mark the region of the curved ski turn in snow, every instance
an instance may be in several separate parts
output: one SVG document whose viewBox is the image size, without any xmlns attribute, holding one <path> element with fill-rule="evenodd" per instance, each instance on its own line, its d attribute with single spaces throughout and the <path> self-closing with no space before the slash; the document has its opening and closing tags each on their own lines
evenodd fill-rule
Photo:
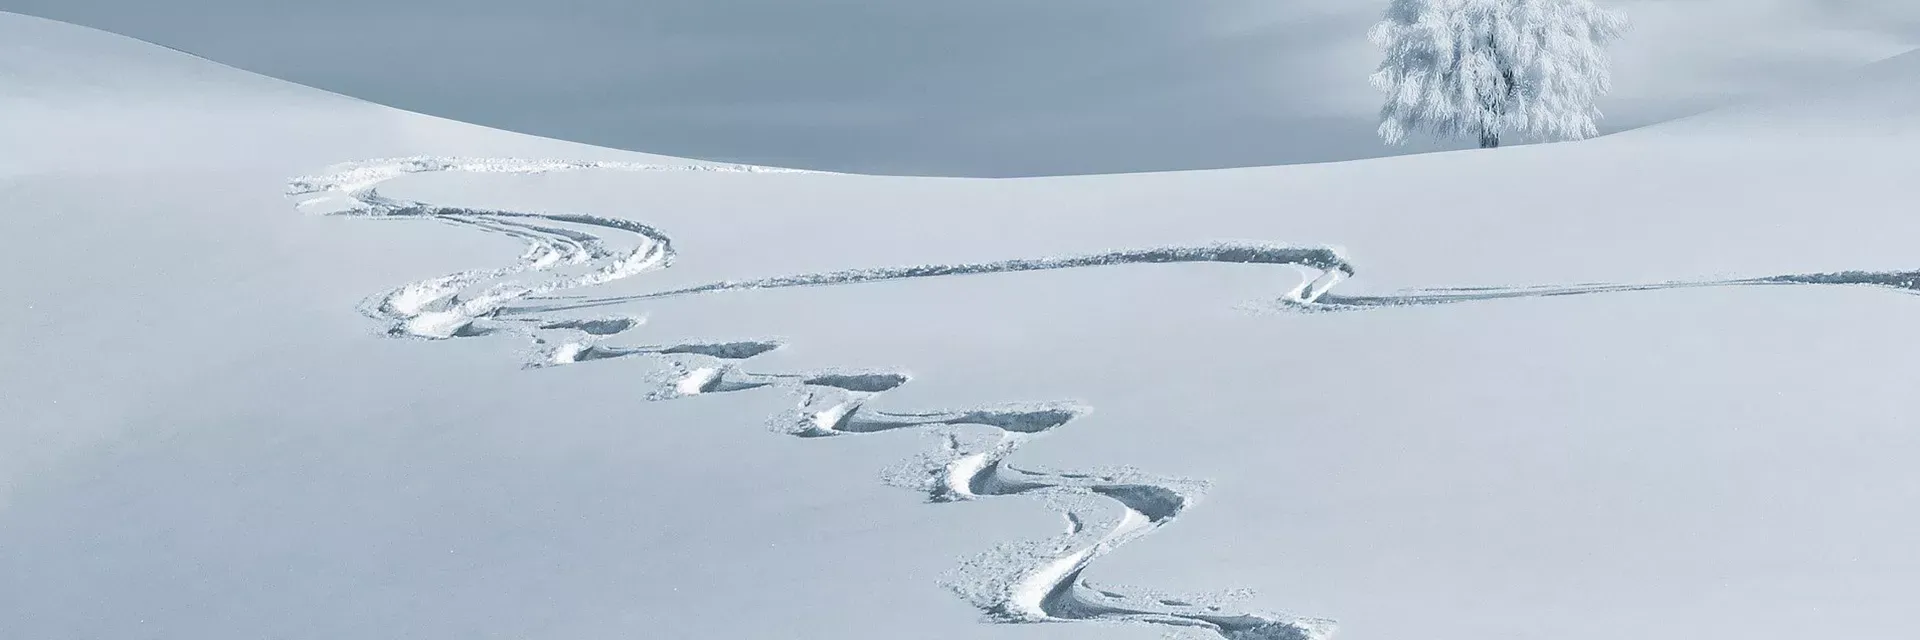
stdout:
<svg viewBox="0 0 1920 640">
<path fill-rule="evenodd" d="M 1355 270 L 1335 249 L 1246 243 L 1128 250 L 1089 255 L 850 270 L 720 282 L 632 296 L 589 298 L 548 296 L 668 267 L 674 255 L 670 236 L 642 223 L 596 216 L 450 207 L 385 198 L 374 189 L 380 182 L 409 173 L 440 171 L 531 173 L 568 170 L 677 171 L 756 173 L 797 171 L 733 165 L 661 165 L 504 159 L 405 158 L 341 165 L 322 175 L 294 179 L 289 189 L 301 209 L 362 217 L 431 220 L 520 239 L 528 248 L 515 265 L 450 274 L 404 285 L 367 299 L 362 311 L 390 323 L 390 335 L 438 339 L 506 332 L 529 335 L 540 349 L 526 366 L 544 367 L 631 356 L 651 356 L 667 363 L 650 398 L 665 399 L 773 387 L 794 390 L 802 401 L 771 420 L 775 430 L 799 437 L 836 437 L 919 427 L 942 433 L 943 447 L 891 473 L 890 482 L 922 492 L 931 503 L 1029 495 L 1046 500 L 1065 515 L 1068 530 L 1046 543 L 1010 543 L 961 565 L 946 585 L 996 620 L 1007 622 L 1110 621 L 1209 629 L 1230 640 L 1322 640 L 1332 634 L 1332 622 L 1277 614 L 1237 613 L 1183 599 L 1134 596 L 1091 587 L 1081 575 L 1099 557 L 1178 518 L 1204 489 L 1204 483 L 1127 471 L 1107 474 L 1032 471 L 1015 468 L 1006 461 L 1020 446 L 1084 415 L 1088 408 L 1066 402 L 907 413 L 870 410 L 865 402 L 910 381 L 903 373 L 880 371 L 757 373 L 742 370 L 741 363 L 781 347 L 777 341 L 747 340 L 619 347 L 599 343 L 643 324 L 632 317 L 567 318 L 560 312 L 671 297 L 752 289 L 845 285 L 889 280 L 1136 264 L 1214 262 L 1296 266 L 1318 273 L 1280 296 L 1280 305 L 1297 311 L 1346 311 L 1509 299 L 1711 287 L 1798 285 L 1872 286 L 1920 294 L 1920 271 L 1811 273 L 1724 280 L 1680 280 L 1656 283 L 1418 289 L 1390 295 L 1336 295 L 1329 291 Z"/>
<path fill-rule="evenodd" d="M 920 491 L 933 503 L 1001 496 L 1036 496 L 1057 506 L 1071 523 L 1067 532 L 1043 545 L 1008 543 L 956 568 L 945 583 L 998 622 L 1129 621 L 1212 630 L 1231 640 L 1319 640 L 1331 633 L 1331 622 L 1265 613 L 1223 613 L 1222 608 L 1092 589 L 1080 577 L 1089 564 L 1111 550 L 1174 521 L 1205 487 L 1202 483 L 1129 471 L 1107 474 L 1026 471 L 1005 462 L 1024 443 L 1083 416 L 1088 409 L 1068 402 L 906 413 L 869 410 L 865 402 L 910 381 L 904 373 L 879 371 L 752 373 L 739 364 L 780 347 L 779 342 L 754 340 L 621 347 L 599 343 L 643 324 L 639 317 L 571 318 L 552 315 L 563 311 L 673 296 L 745 289 L 850 284 L 897 279 L 1138 264 L 1212 262 L 1299 266 L 1322 273 L 1286 294 L 1296 303 L 1309 304 L 1352 269 L 1334 249 L 1244 243 L 1118 251 L 1092 255 L 858 270 L 720 283 L 633 297 L 529 303 L 551 293 L 594 286 L 667 267 L 675 256 L 670 236 L 650 226 L 617 218 L 442 206 L 385 197 L 375 190 L 380 183 L 405 174 L 440 171 L 518 173 L 581 170 L 759 173 L 799 171 L 735 165 L 651 165 L 627 163 L 421 157 L 369 161 L 335 166 L 323 174 L 292 179 L 288 190 L 302 210 L 369 218 L 430 220 L 515 238 L 528 246 L 516 264 L 429 278 L 377 294 L 362 303 L 362 312 L 389 323 L 388 335 L 436 340 L 508 332 L 530 336 L 538 348 L 527 367 L 548 367 L 630 356 L 658 357 L 667 364 L 650 397 L 664 399 L 773 387 L 795 390 L 803 401 L 771 420 L 776 430 L 798 437 L 833 437 L 914 428 L 942 431 L 945 447 L 892 473 L 890 482 Z M 966 438 L 964 431 L 983 427 L 999 435 L 982 439 Z M 1090 524 L 1118 510 L 1105 529 Z"/>
</svg>

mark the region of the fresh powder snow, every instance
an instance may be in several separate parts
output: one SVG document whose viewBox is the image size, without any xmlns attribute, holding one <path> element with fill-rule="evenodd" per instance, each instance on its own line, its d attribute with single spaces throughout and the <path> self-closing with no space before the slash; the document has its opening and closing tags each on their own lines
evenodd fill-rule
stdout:
<svg viewBox="0 0 1920 640">
<path fill-rule="evenodd" d="M 1901 638 L 1920 573 L 1911 380 L 1920 347 L 1901 339 L 1920 316 L 1920 268 L 1905 160 L 1920 131 L 1909 106 L 1920 57 L 1896 57 L 1806 93 L 1575 143 L 1246 169 L 991 180 L 862 175 L 686 160 L 577 145 L 472 126 L 297 87 L 102 32 L 0 12 L 0 233 L 13 241 L 0 429 L 0 626 L 10 637 L 353 638 L 1226 638 L 1230 640 Z"/>
</svg>

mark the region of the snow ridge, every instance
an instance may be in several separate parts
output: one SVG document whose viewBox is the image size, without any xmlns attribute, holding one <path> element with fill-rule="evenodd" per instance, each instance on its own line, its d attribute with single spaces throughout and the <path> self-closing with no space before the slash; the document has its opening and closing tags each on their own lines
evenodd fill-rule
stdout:
<svg viewBox="0 0 1920 640">
<path fill-rule="evenodd" d="M 743 340 L 643 346 L 608 345 L 602 342 L 644 324 L 638 317 L 565 318 L 556 312 L 656 298 L 743 289 L 851 284 L 896 279 L 1137 264 L 1204 262 L 1291 265 L 1319 273 L 1285 294 L 1287 303 L 1310 306 L 1353 269 L 1336 249 L 1245 243 L 1116 251 L 1092 255 L 857 270 L 718 283 L 637 296 L 514 306 L 555 292 L 599 285 L 670 266 L 674 253 L 670 237 L 653 227 L 623 219 L 587 215 L 450 207 L 383 197 L 375 187 L 397 176 L 425 172 L 535 173 L 579 170 L 798 173 L 802 171 L 738 165 L 661 165 L 611 162 L 415 157 L 339 164 L 320 174 L 291 179 L 288 189 L 301 210 L 373 219 L 424 219 L 519 239 L 528 247 L 515 264 L 428 278 L 376 294 L 361 304 L 361 312 L 387 323 L 389 336 L 437 340 L 508 332 L 531 337 L 536 349 L 525 366 L 539 368 L 642 355 L 662 362 L 649 399 L 660 400 L 772 387 L 789 390 L 801 401 L 769 421 L 774 430 L 797 437 L 837 437 L 913 428 L 932 431 L 942 442 L 938 449 L 887 471 L 888 483 L 921 492 L 929 502 L 942 503 L 1005 496 L 1029 496 L 1046 501 L 1066 519 L 1066 531 L 1048 540 L 1007 543 L 964 562 L 944 579 L 945 585 L 999 623 L 1077 622 L 1140 623 L 1211 631 L 1228 640 L 1325 640 L 1334 630 L 1330 621 L 1267 613 L 1229 611 L 1223 598 L 1174 598 L 1140 591 L 1131 594 L 1095 587 L 1081 575 L 1098 557 L 1176 520 L 1206 489 L 1203 481 L 1155 476 L 1128 468 L 1080 472 L 1021 469 L 1006 461 L 1021 445 L 1085 415 L 1090 408 L 1071 402 L 1016 404 L 909 413 L 871 410 L 864 403 L 911 380 L 906 373 L 886 371 L 747 372 L 740 364 L 783 346 L 776 340 Z"/>
</svg>

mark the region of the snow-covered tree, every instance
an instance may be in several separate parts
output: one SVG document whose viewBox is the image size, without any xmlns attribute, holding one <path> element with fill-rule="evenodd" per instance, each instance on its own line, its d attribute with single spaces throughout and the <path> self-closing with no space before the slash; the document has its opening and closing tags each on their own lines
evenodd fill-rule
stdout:
<svg viewBox="0 0 1920 640">
<path fill-rule="evenodd" d="M 1597 135 L 1595 121 L 1600 115 L 1594 101 L 1611 87 L 1605 46 L 1625 33 L 1625 15 L 1594 5 L 1590 0 L 1392 0 L 1384 19 L 1371 30 L 1370 39 L 1385 51 L 1385 58 L 1371 80 L 1386 96 L 1379 133 L 1388 144 L 1401 144 L 1416 130 L 1444 137 L 1477 137 L 1481 147 L 1496 147 L 1508 134 L 1542 140 L 1580 139 Z"/>
</svg>

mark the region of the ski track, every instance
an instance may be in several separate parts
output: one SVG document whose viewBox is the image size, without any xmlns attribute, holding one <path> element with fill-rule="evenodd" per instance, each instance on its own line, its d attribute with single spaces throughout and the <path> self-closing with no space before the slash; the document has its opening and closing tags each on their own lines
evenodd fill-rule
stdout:
<svg viewBox="0 0 1920 640">
<path fill-rule="evenodd" d="M 406 284 L 371 296 L 360 305 L 361 312 L 386 323 L 388 336 L 442 340 L 504 333 L 530 337 L 535 350 L 524 366 L 539 368 L 642 355 L 661 361 L 648 399 L 662 400 L 764 388 L 790 389 L 800 402 L 769 420 L 774 430 L 797 437 L 822 438 L 921 428 L 941 436 L 938 449 L 887 471 L 886 482 L 920 492 L 929 502 L 942 503 L 1006 496 L 1027 496 L 1045 501 L 1065 516 L 1065 532 L 1047 540 L 1006 543 L 963 563 L 943 580 L 948 588 L 981 609 L 990 620 L 1011 623 L 1066 622 L 1146 623 L 1211 631 L 1230 640 L 1323 640 L 1333 631 L 1330 621 L 1267 613 L 1225 611 L 1224 600 L 1094 588 L 1081 575 L 1092 562 L 1122 545 L 1176 520 L 1205 490 L 1203 482 L 1149 475 L 1130 468 L 1064 473 L 1016 468 L 1006 461 L 1022 444 L 1082 417 L 1090 408 L 1071 402 L 996 405 L 946 411 L 896 412 L 869 409 L 866 402 L 911 380 L 904 372 L 858 370 L 759 373 L 742 370 L 742 363 L 783 346 L 774 340 L 726 340 L 643 346 L 611 345 L 602 342 L 644 325 L 644 317 L 566 317 L 561 312 L 665 297 L 731 290 L 850 284 L 898 279 L 1140 264 L 1211 262 L 1296 266 L 1320 272 L 1287 295 L 1305 305 L 1352 270 L 1334 249 L 1239 243 L 1117 251 L 1092 255 L 849 271 L 722 283 L 640 296 L 583 300 L 546 297 L 555 293 L 598 285 L 670 266 L 674 253 L 670 236 L 641 222 L 589 215 L 452 207 L 386 197 L 376 190 L 382 182 L 408 174 L 429 172 L 530 173 L 584 170 L 657 172 L 818 173 L 739 165 L 659 165 L 607 162 L 416 157 L 348 163 L 290 181 L 288 191 L 303 211 L 364 218 L 427 220 L 514 238 L 528 247 L 512 266 L 464 271 Z M 554 304 L 514 306 L 534 299 Z"/>
<path fill-rule="evenodd" d="M 1066 269 L 1129 264 L 1164 264 L 1205 262 L 1302 266 L 1321 272 L 1321 277 L 1288 294 L 1288 298 L 1309 302 L 1345 277 L 1353 275 L 1352 267 L 1334 249 L 1321 247 L 1299 247 L 1246 243 L 1218 243 L 1214 245 L 1113 251 L 1098 254 L 957 264 L 918 265 L 901 267 L 858 269 L 750 280 L 723 281 L 685 288 L 644 294 L 577 300 L 506 308 L 505 313 L 544 313 L 614 305 L 647 300 L 723 291 L 845 285 L 904 279 Z"/>
<path fill-rule="evenodd" d="M 1082 575 L 1096 559 L 1177 519 L 1206 489 L 1203 481 L 1155 476 L 1131 469 L 1074 472 L 1020 469 L 1007 461 L 1020 445 L 1086 415 L 1090 408 L 1070 402 L 989 406 L 947 411 L 897 412 L 869 409 L 866 402 L 911 380 L 905 373 L 885 371 L 747 372 L 741 364 L 783 346 L 774 340 L 727 340 L 632 347 L 601 343 L 645 324 L 641 316 L 565 317 L 564 312 L 680 296 L 752 289 L 846 285 L 890 280 L 1126 265 L 1207 262 L 1294 266 L 1314 274 L 1278 298 L 1281 309 L 1305 312 L 1351 311 L 1496 300 L 1714 287 L 1810 285 L 1867 286 L 1920 294 L 1920 271 L 1888 272 L 1846 271 L 1718 280 L 1418 289 L 1390 295 L 1335 295 L 1329 290 L 1355 271 L 1336 249 L 1247 243 L 1126 250 L 1090 255 L 850 270 L 715 283 L 638 295 L 594 298 L 550 295 L 595 286 L 670 266 L 674 253 L 669 235 L 642 223 L 600 216 L 451 207 L 387 198 L 375 190 L 385 180 L 421 172 L 535 173 L 582 170 L 651 172 L 820 173 L 741 165 L 663 165 L 611 162 L 415 157 L 339 164 L 318 175 L 292 179 L 288 191 L 301 210 L 377 219 L 425 219 L 514 238 L 528 245 L 518 262 L 509 266 L 465 271 L 414 282 L 368 297 L 361 312 L 388 323 L 389 336 L 438 339 L 506 333 L 529 336 L 536 347 L 525 366 L 538 368 L 641 355 L 661 362 L 649 399 L 660 400 L 765 388 L 787 389 L 801 401 L 769 421 L 774 430 L 797 437 L 822 438 L 920 428 L 940 435 L 940 448 L 888 471 L 888 483 L 915 490 L 936 503 L 1022 495 L 1044 500 L 1065 517 L 1065 532 L 1045 541 L 1011 542 L 964 562 L 944 580 L 947 587 L 999 622 L 1132 622 L 1211 631 L 1229 640 L 1323 640 L 1333 633 L 1332 621 L 1279 614 L 1227 611 L 1225 600 L 1095 588 Z"/>
<path fill-rule="evenodd" d="M 1920 271 L 1850 271 L 1843 271 L 1730 279 L 1682 280 L 1635 284 L 1599 283 L 1568 285 L 1545 285 L 1498 287 L 1465 287 L 1418 289 L 1395 295 L 1361 296 L 1324 295 L 1304 303 L 1288 300 L 1281 301 L 1295 309 L 1307 311 L 1353 311 L 1389 307 L 1426 306 L 1509 299 L 1555 297 L 1684 289 L 1803 285 L 1872 287 L 1910 294 L 1920 294 Z"/>
</svg>

